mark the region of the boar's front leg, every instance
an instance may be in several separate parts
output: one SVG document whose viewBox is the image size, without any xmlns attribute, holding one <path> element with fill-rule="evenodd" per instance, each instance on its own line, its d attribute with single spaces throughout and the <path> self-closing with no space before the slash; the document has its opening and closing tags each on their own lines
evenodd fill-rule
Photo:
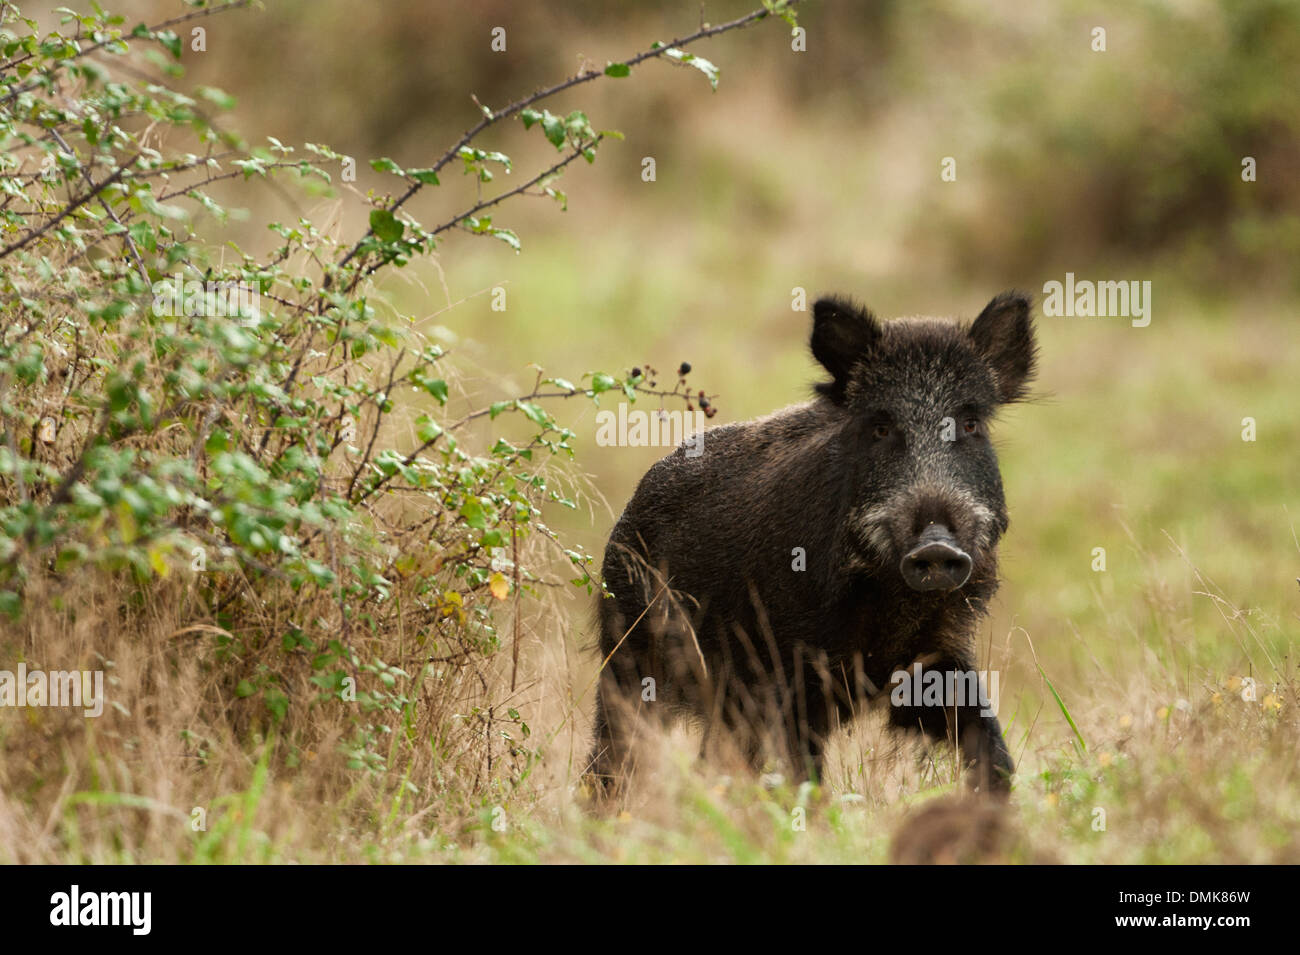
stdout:
<svg viewBox="0 0 1300 955">
<path fill-rule="evenodd" d="M 1002 729 L 982 691 L 961 692 L 962 686 L 971 687 L 975 671 L 972 663 L 946 660 L 906 671 L 911 682 L 910 693 L 897 693 L 891 697 L 890 718 L 893 725 L 899 728 L 921 731 L 930 740 L 947 740 L 958 748 L 971 786 L 981 792 L 1005 795 L 1009 792 L 1014 763 L 1003 738 Z M 942 687 L 942 703 L 930 692 L 937 685 Z M 958 690 L 954 699 L 953 688 Z"/>
<path fill-rule="evenodd" d="M 1011 777 L 1015 769 L 1014 762 L 1006 746 L 1000 724 L 995 715 L 981 716 L 978 708 L 967 708 L 960 716 L 959 727 L 961 731 L 960 749 L 966 758 L 966 764 L 971 770 L 971 782 L 980 792 L 1006 795 L 1010 792 Z"/>
</svg>

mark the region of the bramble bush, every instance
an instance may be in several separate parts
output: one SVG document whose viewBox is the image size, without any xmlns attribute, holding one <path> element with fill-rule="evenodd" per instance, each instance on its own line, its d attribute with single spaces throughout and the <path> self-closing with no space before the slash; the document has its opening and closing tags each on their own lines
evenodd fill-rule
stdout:
<svg viewBox="0 0 1300 955">
<path fill-rule="evenodd" d="M 684 379 L 664 390 L 637 373 L 590 372 L 570 380 L 540 372 L 530 392 L 454 414 L 455 357 L 386 304 L 378 289 L 385 275 L 430 254 L 455 233 L 493 237 L 520 249 L 520 239 L 498 219 L 507 202 L 525 193 L 566 200 L 556 181 L 574 161 L 593 162 L 606 139 L 580 110 L 557 116 L 540 104 L 562 90 L 606 76 L 622 83 L 642 61 L 667 58 L 703 71 L 716 85 L 717 68 L 682 47 L 774 14 L 793 18 L 784 2 L 576 76 L 496 110 L 484 107 L 477 123 L 433 163 L 411 169 L 381 157 L 370 166 L 391 178 L 391 192 L 369 192 L 368 230 L 352 237 L 305 219 L 265 224 L 277 239 L 266 254 L 212 241 L 231 217 L 214 187 L 272 179 L 312 196 L 328 196 L 351 160 L 320 144 L 248 146 L 214 119 L 233 99 L 219 88 L 181 89 L 183 43 L 193 21 L 248 6 L 246 0 L 211 5 L 191 0 L 192 10 L 158 25 L 133 27 L 93 2 L 90 14 L 61 10 L 61 26 L 45 34 L 12 3 L 0 3 L 0 603 L 10 649 L 41 657 L 34 624 L 105 611 L 79 599 L 90 580 L 112 582 L 116 626 L 129 632 L 146 608 L 168 600 L 183 623 L 162 656 L 194 652 L 202 661 L 214 707 L 239 731 L 274 732 L 290 765 L 325 738 L 311 718 L 324 705 L 355 702 L 339 749 L 351 770 L 386 772 L 400 739 L 445 760 L 471 746 L 474 778 L 518 780 L 535 756 L 529 728 L 516 708 L 493 698 L 490 672 L 505 647 L 510 686 L 517 678 L 519 634 L 501 626 L 550 587 L 574 585 L 594 594 L 590 556 L 562 540 L 544 521 L 545 508 L 576 506 L 555 479 L 574 452 L 574 437 L 548 409 L 556 402 L 645 396 L 690 401 Z M 413 217 L 410 200 L 459 170 L 485 186 L 513 168 L 509 156 L 479 145 L 484 133 L 509 120 L 538 131 L 556 150 L 556 161 L 515 187 L 480 199 L 429 228 Z"/>
</svg>

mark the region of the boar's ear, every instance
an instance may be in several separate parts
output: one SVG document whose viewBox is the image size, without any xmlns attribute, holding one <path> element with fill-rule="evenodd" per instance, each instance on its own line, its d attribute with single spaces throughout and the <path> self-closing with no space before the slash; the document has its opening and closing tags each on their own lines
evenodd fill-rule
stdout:
<svg viewBox="0 0 1300 955">
<path fill-rule="evenodd" d="M 839 297 L 826 297 L 814 303 L 811 348 L 814 358 L 831 373 L 834 381 L 816 384 L 815 390 L 837 402 L 843 402 L 850 371 L 881 336 L 881 326 L 869 311 Z"/>
<path fill-rule="evenodd" d="M 969 334 L 977 350 L 995 372 L 1000 402 L 1014 402 L 1025 395 L 1027 382 L 1034 376 L 1037 350 L 1031 318 L 1032 301 L 1029 296 L 1013 291 L 1000 294 L 989 303 L 971 325 Z"/>
</svg>

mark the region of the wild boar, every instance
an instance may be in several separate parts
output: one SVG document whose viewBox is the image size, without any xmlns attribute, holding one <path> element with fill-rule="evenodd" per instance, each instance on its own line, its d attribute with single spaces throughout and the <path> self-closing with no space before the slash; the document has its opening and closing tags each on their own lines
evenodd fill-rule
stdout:
<svg viewBox="0 0 1300 955">
<path fill-rule="evenodd" d="M 999 406 L 1022 399 L 1035 370 L 1037 351 L 1029 297 L 1011 291 L 998 296 L 970 323 L 924 318 L 881 321 L 843 297 L 824 298 L 814 305 L 811 353 L 829 375 L 810 400 L 756 420 L 705 431 L 702 446 L 680 447 L 650 468 L 611 533 L 602 569 L 608 595 L 599 603 L 601 670 L 589 773 L 605 793 L 618 789 L 636 761 L 634 742 L 640 723 L 691 715 L 704 723 L 706 743 L 724 733 L 760 768 L 770 743 L 798 776 L 820 773 L 827 736 L 866 702 L 902 685 L 899 671 L 950 677 L 943 701 L 892 693 L 890 723 L 957 744 L 977 790 L 1006 792 L 1014 765 L 983 691 L 953 699 L 951 675 L 975 672 L 975 629 L 998 585 L 997 547 L 1009 524 L 1002 482 L 988 427 Z"/>
</svg>

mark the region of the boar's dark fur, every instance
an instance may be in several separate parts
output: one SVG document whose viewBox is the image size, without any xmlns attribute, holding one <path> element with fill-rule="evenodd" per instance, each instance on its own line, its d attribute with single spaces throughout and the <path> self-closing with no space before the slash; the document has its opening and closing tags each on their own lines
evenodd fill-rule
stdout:
<svg viewBox="0 0 1300 955">
<path fill-rule="evenodd" d="M 996 549 L 1009 523 L 999 470 L 987 427 L 999 406 L 1022 398 L 1034 371 L 1036 350 L 1028 297 L 1005 292 L 969 324 L 923 317 L 883 322 L 841 297 L 815 303 L 810 348 L 831 379 L 815 386 L 815 398 L 767 417 L 706 431 L 698 454 L 686 444 L 651 467 L 611 533 L 602 571 L 610 595 L 599 604 L 602 662 L 590 774 L 604 792 L 616 790 L 635 764 L 634 740 L 643 721 L 686 715 L 703 720 L 706 744 L 724 734 L 759 768 L 770 745 L 798 776 L 819 773 L 827 736 L 872 698 L 887 697 L 895 672 L 914 666 L 967 673 L 976 669 L 974 631 L 998 585 Z M 996 717 L 981 715 L 980 701 L 946 699 L 939 705 L 890 705 L 891 724 L 958 744 L 976 789 L 1004 792 L 1014 767 Z"/>
</svg>

